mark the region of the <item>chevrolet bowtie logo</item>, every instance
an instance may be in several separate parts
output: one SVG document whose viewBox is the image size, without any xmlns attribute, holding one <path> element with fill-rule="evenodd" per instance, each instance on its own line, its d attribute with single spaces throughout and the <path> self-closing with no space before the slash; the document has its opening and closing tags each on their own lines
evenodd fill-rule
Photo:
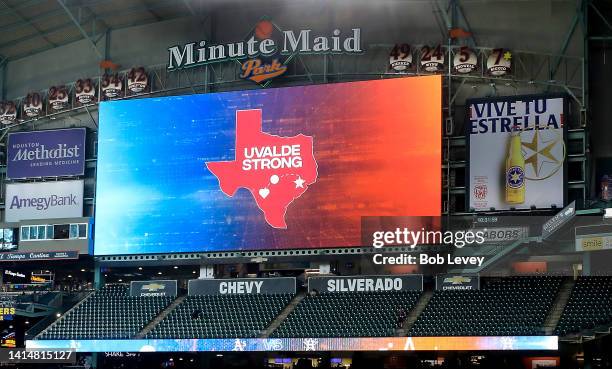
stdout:
<svg viewBox="0 0 612 369">
<path fill-rule="evenodd" d="M 165 289 L 165 285 L 161 284 L 153 283 L 152 284 L 144 285 L 142 287 L 143 290 L 154 291 L 161 290 Z"/>
<path fill-rule="evenodd" d="M 471 281 L 471 277 L 455 276 L 453 277 L 449 277 L 444 279 L 444 283 L 451 283 L 454 285 L 462 284 L 464 283 L 468 283 Z"/>
</svg>

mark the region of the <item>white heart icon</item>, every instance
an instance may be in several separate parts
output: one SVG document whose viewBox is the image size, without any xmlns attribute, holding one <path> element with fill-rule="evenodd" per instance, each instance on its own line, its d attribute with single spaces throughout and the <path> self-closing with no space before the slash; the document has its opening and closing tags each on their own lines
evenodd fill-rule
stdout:
<svg viewBox="0 0 612 369">
<path fill-rule="evenodd" d="M 259 195 L 264 199 L 269 195 L 270 191 L 268 188 L 261 188 L 263 189 L 259 189 Z"/>
</svg>

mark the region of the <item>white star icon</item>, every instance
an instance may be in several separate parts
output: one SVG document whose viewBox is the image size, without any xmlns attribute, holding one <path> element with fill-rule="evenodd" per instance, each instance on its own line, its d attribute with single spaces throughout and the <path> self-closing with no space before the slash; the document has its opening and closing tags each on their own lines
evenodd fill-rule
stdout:
<svg viewBox="0 0 612 369">
<path fill-rule="evenodd" d="M 292 182 L 294 182 L 296 186 L 296 188 L 304 188 L 304 186 L 305 180 L 301 179 L 301 177 L 297 177 L 299 178 Z"/>
</svg>

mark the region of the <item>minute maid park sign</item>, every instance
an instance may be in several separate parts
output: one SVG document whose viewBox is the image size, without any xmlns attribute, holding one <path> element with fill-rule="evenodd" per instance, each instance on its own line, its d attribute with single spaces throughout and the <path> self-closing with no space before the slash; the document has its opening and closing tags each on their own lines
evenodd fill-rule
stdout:
<svg viewBox="0 0 612 369">
<path fill-rule="evenodd" d="M 222 44 L 212 44 L 205 40 L 178 45 L 168 48 L 169 59 L 167 68 L 169 71 L 232 60 L 237 60 L 241 65 L 241 78 L 265 85 L 273 78 L 284 74 L 287 70 L 287 65 L 296 54 L 316 54 L 335 53 L 358 54 L 363 52 L 361 41 L 361 29 L 353 28 L 349 33 L 344 33 L 339 29 L 335 29 L 328 35 L 316 35 L 310 28 L 297 31 L 291 30 L 282 30 L 268 20 L 260 20 L 249 33 L 244 41 Z"/>
</svg>

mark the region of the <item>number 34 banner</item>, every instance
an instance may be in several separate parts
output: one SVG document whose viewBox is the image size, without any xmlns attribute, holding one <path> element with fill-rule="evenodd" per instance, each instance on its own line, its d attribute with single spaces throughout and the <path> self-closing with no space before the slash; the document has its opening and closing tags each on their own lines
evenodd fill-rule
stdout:
<svg viewBox="0 0 612 369">
<path fill-rule="evenodd" d="M 566 154 L 565 133 L 567 106 L 565 96 L 516 96 L 501 98 L 468 100 L 467 136 L 469 147 L 469 208 L 475 210 L 506 210 L 536 207 L 540 208 L 563 207 L 565 192 L 565 158 Z"/>
</svg>

